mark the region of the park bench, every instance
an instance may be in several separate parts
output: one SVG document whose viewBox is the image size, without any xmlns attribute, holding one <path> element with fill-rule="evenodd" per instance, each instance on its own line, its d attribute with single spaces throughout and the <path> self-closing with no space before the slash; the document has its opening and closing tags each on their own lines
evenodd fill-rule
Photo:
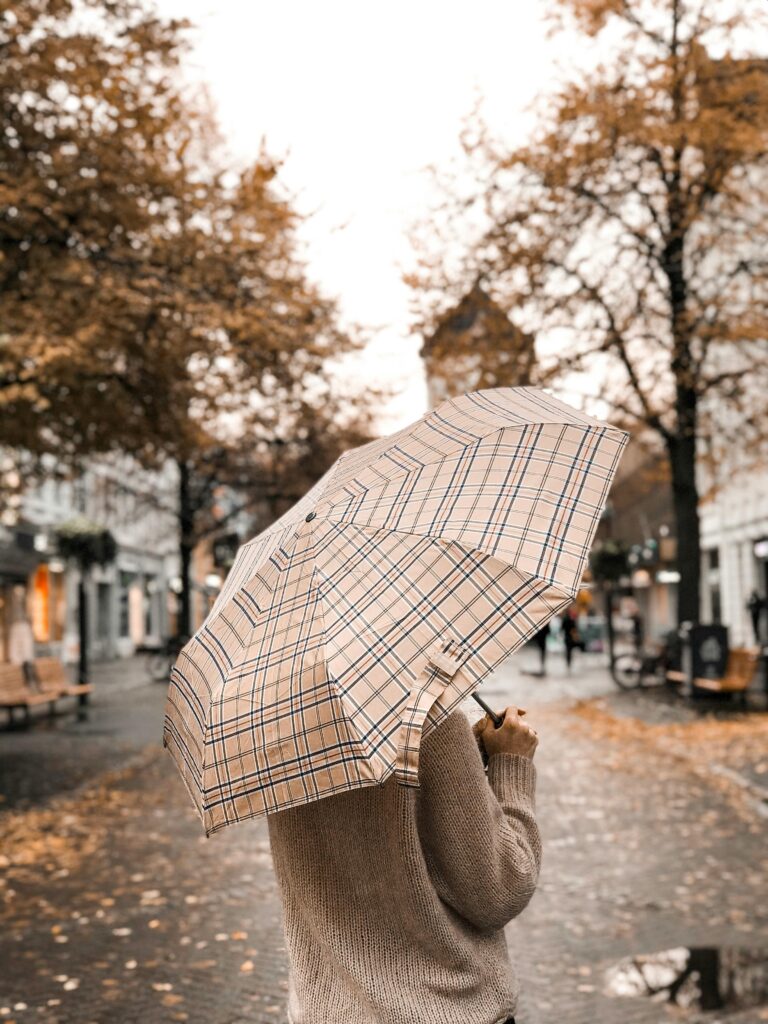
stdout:
<svg viewBox="0 0 768 1024">
<path fill-rule="evenodd" d="M 679 670 L 670 669 L 666 671 L 665 676 L 667 682 L 676 685 L 686 683 L 687 677 L 685 673 Z"/>
<path fill-rule="evenodd" d="M 0 707 L 7 708 L 9 725 L 14 725 L 14 712 L 16 708 L 23 708 L 26 722 L 30 720 L 30 708 L 44 704 L 49 704 L 49 713 L 54 714 L 56 700 L 58 695 L 51 692 L 34 691 L 28 686 L 22 666 L 2 663 L 0 667 Z"/>
<path fill-rule="evenodd" d="M 705 678 L 694 678 L 693 683 L 694 688 L 720 694 L 740 694 L 742 701 L 746 701 L 746 692 L 752 683 L 757 671 L 760 652 L 759 648 L 734 648 L 729 653 L 725 674 L 720 678 L 711 679 Z"/>
<path fill-rule="evenodd" d="M 36 658 L 33 663 L 34 678 L 41 693 L 55 694 L 59 696 L 84 696 L 92 692 L 93 687 L 89 684 L 71 684 L 63 663 L 57 658 L 52 657 Z"/>
</svg>

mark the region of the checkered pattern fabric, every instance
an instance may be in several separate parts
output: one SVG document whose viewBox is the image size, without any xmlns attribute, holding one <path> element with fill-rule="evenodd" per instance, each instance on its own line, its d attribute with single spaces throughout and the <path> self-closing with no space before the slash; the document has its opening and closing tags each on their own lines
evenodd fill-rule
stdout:
<svg viewBox="0 0 768 1024">
<path fill-rule="evenodd" d="M 417 785 L 419 743 L 501 662 L 574 597 L 627 434 L 582 414 L 539 389 L 525 387 L 474 392 L 446 402 L 404 430 L 344 454 L 304 498 L 270 528 L 242 547 L 208 618 L 182 651 L 172 672 L 164 726 L 164 741 L 176 762 L 209 835 L 230 824 L 353 788 L 381 783 L 394 772 L 402 785 Z"/>
</svg>

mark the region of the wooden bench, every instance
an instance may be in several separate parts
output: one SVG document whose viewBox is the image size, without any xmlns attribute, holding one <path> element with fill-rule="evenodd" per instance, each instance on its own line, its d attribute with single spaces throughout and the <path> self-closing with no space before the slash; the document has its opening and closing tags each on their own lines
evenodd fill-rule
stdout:
<svg viewBox="0 0 768 1024">
<path fill-rule="evenodd" d="M 725 675 L 721 678 L 712 679 L 702 678 L 695 678 L 692 685 L 698 689 L 720 694 L 740 694 L 743 701 L 757 671 L 760 652 L 759 648 L 734 648 L 729 652 Z"/>
<path fill-rule="evenodd" d="M 0 707 L 7 708 L 9 725 L 14 725 L 14 712 L 16 708 L 23 708 L 26 723 L 30 718 L 30 708 L 44 704 L 49 704 L 49 713 L 54 714 L 56 700 L 58 695 L 51 692 L 34 691 L 28 686 L 22 666 L 3 663 L 0 666 Z"/>
<path fill-rule="evenodd" d="M 670 669 L 666 671 L 665 676 L 667 682 L 677 685 L 678 684 L 682 684 L 686 682 L 687 678 L 686 674 L 682 671 Z"/>
<path fill-rule="evenodd" d="M 91 684 L 71 684 L 67 672 L 63 664 L 58 658 L 50 657 L 34 659 L 33 666 L 34 678 L 41 693 L 54 693 L 60 696 L 85 696 L 91 693 L 93 688 Z"/>
</svg>

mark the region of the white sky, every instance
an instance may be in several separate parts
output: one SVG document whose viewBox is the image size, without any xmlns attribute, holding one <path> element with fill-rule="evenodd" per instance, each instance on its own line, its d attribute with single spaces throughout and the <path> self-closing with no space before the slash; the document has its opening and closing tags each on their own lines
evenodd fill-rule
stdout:
<svg viewBox="0 0 768 1024">
<path fill-rule="evenodd" d="M 431 181 L 423 169 L 430 163 L 443 164 L 457 154 L 460 123 L 480 95 L 485 99 L 485 115 L 493 128 L 512 138 L 523 137 L 529 122 L 523 110 L 539 90 L 548 88 L 555 73 L 555 44 L 547 40 L 539 15 L 543 4 L 488 0 L 458 3 L 447 0 L 397 0 L 375 5 L 353 0 L 272 0 L 157 0 L 162 14 L 188 18 L 197 25 L 191 74 L 208 84 L 231 155 L 238 161 L 255 157 L 263 137 L 270 153 L 287 157 L 283 178 L 304 211 L 316 211 L 303 231 L 312 274 L 330 294 L 338 296 L 345 316 L 377 330 L 360 370 L 371 383 L 388 380 L 398 393 L 382 426 L 389 431 L 424 412 L 426 396 L 417 339 L 408 335 L 408 290 L 401 280 L 401 269 L 409 266 L 408 226 L 424 212 Z"/>
</svg>

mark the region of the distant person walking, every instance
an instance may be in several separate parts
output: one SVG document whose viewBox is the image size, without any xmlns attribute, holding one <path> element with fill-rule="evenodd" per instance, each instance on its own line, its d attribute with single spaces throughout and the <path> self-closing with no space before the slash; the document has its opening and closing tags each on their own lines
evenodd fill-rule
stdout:
<svg viewBox="0 0 768 1024">
<path fill-rule="evenodd" d="M 472 726 L 462 710 L 455 710 L 422 742 L 418 788 L 399 786 L 393 774 L 383 784 L 354 789 L 267 816 L 271 852 L 283 902 L 286 943 L 291 966 L 288 993 L 288 1020 L 310 1024 L 329 1022 L 409 1024 L 514 1024 L 519 988 L 518 972 L 507 951 L 504 927 L 525 909 L 538 883 L 542 841 L 535 817 L 536 773 L 533 760 L 539 738 L 524 718 L 525 710 L 510 705 L 498 730 L 487 715 Z"/>
<path fill-rule="evenodd" d="M 643 646 L 644 634 L 644 626 L 642 616 L 639 608 L 636 604 L 631 615 L 633 642 L 636 651 L 641 651 Z"/>
<path fill-rule="evenodd" d="M 753 589 L 746 604 L 751 620 L 756 643 L 761 645 L 762 641 L 761 616 L 766 603 L 757 591 Z"/>
<path fill-rule="evenodd" d="M 542 628 L 537 631 L 533 638 L 535 643 L 539 650 L 540 663 L 540 667 L 539 671 L 542 676 L 546 674 L 547 639 L 550 632 L 550 626 L 547 622 Z"/>
<path fill-rule="evenodd" d="M 577 614 L 576 605 L 571 605 L 566 611 L 563 617 L 561 626 L 564 636 L 566 663 L 569 673 L 571 669 L 573 653 L 574 647 L 585 651 L 585 644 L 578 630 Z"/>
</svg>

